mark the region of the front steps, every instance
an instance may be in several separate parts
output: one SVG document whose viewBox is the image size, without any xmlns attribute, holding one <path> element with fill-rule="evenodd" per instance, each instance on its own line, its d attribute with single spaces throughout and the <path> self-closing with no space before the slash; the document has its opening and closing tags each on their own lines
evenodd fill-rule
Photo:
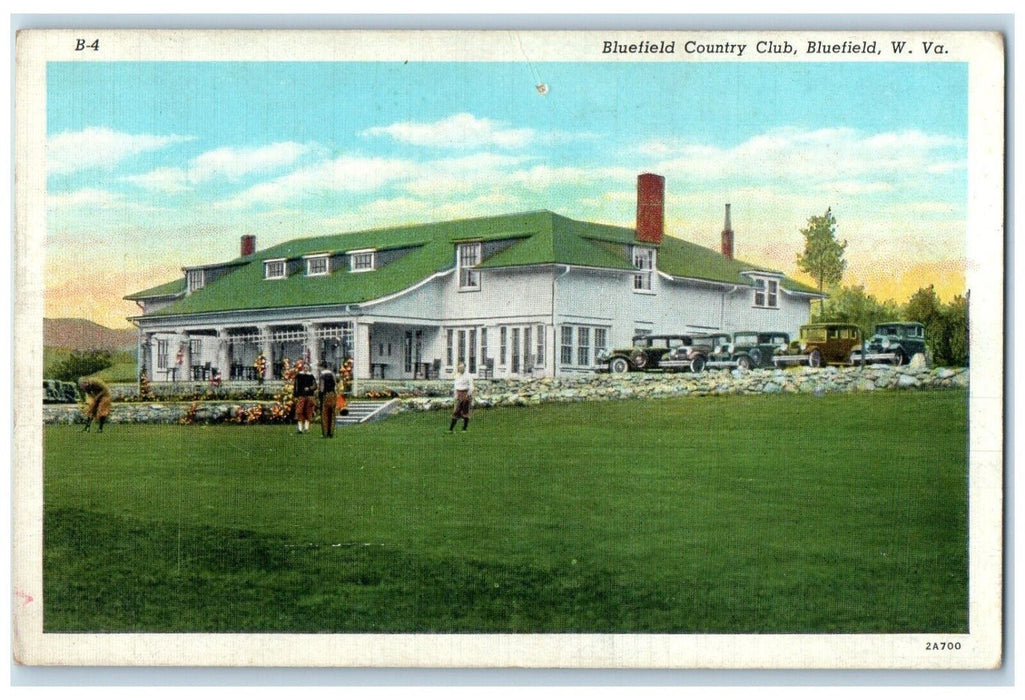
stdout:
<svg viewBox="0 0 1025 700">
<path fill-rule="evenodd" d="M 336 420 L 336 426 L 350 426 L 381 419 L 386 417 L 392 413 L 398 405 L 398 399 L 389 400 L 350 400 L 347 407 L 349 411 L 348 415 L 337 415 Z"/>
</svg>

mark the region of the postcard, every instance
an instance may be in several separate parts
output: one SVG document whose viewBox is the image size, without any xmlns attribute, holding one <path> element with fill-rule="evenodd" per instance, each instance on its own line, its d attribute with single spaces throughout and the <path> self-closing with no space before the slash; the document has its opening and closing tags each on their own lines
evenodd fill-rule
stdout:
<svg viewBox="0 0 1025 700">
<path fill-rule="evenodd" d="M 1000 33 L 943 31 L 160 31 L 27 29 L 17 36 L 15 295 L 14 659 L 22 665 L 707 669 L 994 669 L 1002 664 L 1004 310 L 1004 42 Z"/>
</svg>

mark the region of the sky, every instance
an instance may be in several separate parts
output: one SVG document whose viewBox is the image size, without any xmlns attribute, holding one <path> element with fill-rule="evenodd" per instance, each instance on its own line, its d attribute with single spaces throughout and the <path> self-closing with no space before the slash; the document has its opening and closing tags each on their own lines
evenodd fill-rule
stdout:
<svg viewBox="0 0 1025 700">
<path fill-rule="evenodd" d="M 46 317 L 85 317 L 111 327 L 125 327 L 139 308 L 121 297 L 181 277 L 181 267 L 236 258 L 241 234 L 255 234 L 259 250 L 290 239 L 396 225 L 547 209 L 575 219 L 634 226 L 637 174 L 650 171 L 666 176 L 666 233 L 718 250 L 726 203 L 730 202 L 736 257 L 804 279 L 795 267 L 808 219 L 832 209 L 839 239 L 848 241 L 844 285 L 860 284 L 879 298 L 903 301 L 919 287 L 932 283 L 944 301 L 964 291 L 967 197 L 967 65 L 960 63 L 521 63 L 378 62 L 319 63 L 55 62 L 47 66 L 47 174 Z"/>
</svg>

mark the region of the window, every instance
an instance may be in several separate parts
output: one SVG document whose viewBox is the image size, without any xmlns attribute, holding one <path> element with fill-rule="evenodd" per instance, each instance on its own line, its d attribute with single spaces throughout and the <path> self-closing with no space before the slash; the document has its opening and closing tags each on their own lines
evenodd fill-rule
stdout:
<svg viewBox="0 0 1025 700">
<path fill-rule="evenodd" d="M 482 243 L 477 242 L 460 244 L 457 248 L 457 266 L 459 274 L 459 290 L 478 290 L 480 286 L 480 272 L 474 268 L 481 262 Z"/>
<path fill-rule="evenodd" d="M 282 279 L 286 277 L 286 263 L 285 259 L 265 260 L 265 279 Z"/>
<path fill-rule="evenodd" d="M 157 356 L 156 360 L 158 369 L 167 369 L 168 367 L 169 340 L 163 340 L 157 339 Z"/>
<path fill-rule="evenodd" d="M 500 328 L 500 345 L 499 364 L 503 366 L 506 365 L 507 359 L 507 351 L 508 329 L 504 326 Z"/>
<path fill-rule="evenodd" d="M 480 338 L 481 352 L 482 360 L 486 361 L 489 357 L 488 352 L 488 333 L 486 327 L 482 327 L 480 330 Z"/>
<path fill-rule="evenodd" d="M 360 272 L 373 271 L 376 267 L 376 250 L 358 250 L 348 252 L 350 263 L 350 272 Z"/>
<path fill-rule="evenodd" d="M 655 266 L 655 252 L 654 248 L 634 247 L 633 264 L 640 271 L 634 275 L 634 291 L 651 291 L 652 287 L 652 272 Z"/>
<path fill-rule="evenodd" d="M 536 351 L 535 364 L 539 367 L 544 367 L 545 363 L 545 348 L 544 325 L 538 325 L 536 329 Z"/>
<path fill-rule="evenodd" d="M 450 367 L 453 365 L 454 353 L 453 344 L 454 336 L 454 332 L 452 329 L 448 329 L 446 333 L 446 366 Z"/>
<path fill-rule="evenodd" d="M 190 339 L 189 350 L 191 361 L 194 365 L 198 362 L 202 353 L 202 339 Z"/>
<path fill-rule="evenodd" d="M 306 276 L 321 276 L 329 274 L 329 255 L 323 255 L 311 256 L 306 258 Z"/>
<path fill-rule="evenodd" d="M 564 366 L 572 366 L 584 368 L 593 368 L 599 354 L 608 348 L 608 327 L 574 325 L 561 326 L 560 337 L 560 350 L 559 361 Z"/>
<path fill-rule="evenodd" d="M 763 278 L 756 278 L 754 281 L 754 306 L 762 308 L 778 308 L 778 293 L 779 289 L 777 280 L 770 280 Z"/>
<path fill-rule="evenodd" d="M 477 334 L 477 329 L 471 329 L 468 333 L 468 369 L 469 373 L 474 374 L 477 372 L 477 354 L 476 350 Z"/>
<path fill-rule="evenodd" d="M 511 330 L 511 346 L 510 371 L 515 374 L 520 372 L 521 364 L 520 327 L 513 327 Z"/>
<path fill-rule="evenodd" d="M 590 364 L 590 328 L 581 326 L 577 330 L 578 343 L 577 352 L 577 365 L 586 366 Z"/>
<path fill-rule="evenodd" d="M 567 365 L 572 364 L 573 358 L 573 326 L 561 326 L 561 345 L 560 360 L 562 364 Z"/>
<path fill-rule="evenodd" d="M 200 269 L 196 270 L 191 270 L 187 271 L 187 284 L 188 292 L 191 293 L 203 288 L 205 285 L 205 277 L 204 270 Z"/>
<path fill-rule="evenodd" d="M 525 327 L 523 330 L 523 345 L 524 367 L 524 371 L 532 371 L 533 367 L 533 360 L 530 355 L 531 347 L 532 349 L 531 331 L 532 331 L 531 327 Z"/>
<path fill-rule="evenodd" d="M 595 358 L 607 349 L 607 329 L 603 328 L 594 328 L 594 346 Z"/>
</svg>

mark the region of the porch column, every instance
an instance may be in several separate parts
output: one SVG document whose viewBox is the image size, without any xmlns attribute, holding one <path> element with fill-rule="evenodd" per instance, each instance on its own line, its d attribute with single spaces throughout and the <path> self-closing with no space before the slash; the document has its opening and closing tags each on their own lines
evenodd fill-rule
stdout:
<svg viewBox="0 0 1025 700">
<path fill-rule="evenodd" d="M 274 379 L 273 357 L 270 326 L 260 326 L 259 330 L 261 338 L 261 351 L 265 359 L 265 374 L 264 379 L 265 381 Z"/>
<path fill-rule="evenodd" d="M 369 379 L 371 374 L 370 359 L 371 355 L 370 342 L 370 325 L 363 323 L 354 323 L 353 354 L 353 377 L 359 379 Z"/>
<path fill-rule="evenodd" d="M 231 360 L 228 355 L 229 336 L 226 328 L 221 327 L 216 330 L 217 347 L 216 362 L 216 367 L 222 379 L 226 380 L 230 378 L 231 370 L 230 366 Z"/>
<path fill-rule="evenodd" d="M 316 333 L 319 328 L 319 324 L 312 323 L 303 324 L 306 332 L 306 346 L 309 352 L 311 368 L 316 375 L 321 359 L 321 354 L 320 341 L 317 337 Z"/>
<path fill-rule="evenodd" d="M 139 331 L 138 361 L 138 374 L 140 375 L 145 372 L 149 381 L 153 381 L 152 368 L 152 351 L 153 353 L 152 343 L 153 333 Z"/>
<path fill-rule="evenodd" d="M 175 381 L 186 381 L 190 378 L 190 353 L 189 338 L 187 332 L 183 331 L 178 331 L 175 336 L 174 357 L 172 358 L 173 366 L 176 370 L 174 375 Z M 181 363 L 179 364 L 178 359 L 180 355 Z"/>
</svg>

